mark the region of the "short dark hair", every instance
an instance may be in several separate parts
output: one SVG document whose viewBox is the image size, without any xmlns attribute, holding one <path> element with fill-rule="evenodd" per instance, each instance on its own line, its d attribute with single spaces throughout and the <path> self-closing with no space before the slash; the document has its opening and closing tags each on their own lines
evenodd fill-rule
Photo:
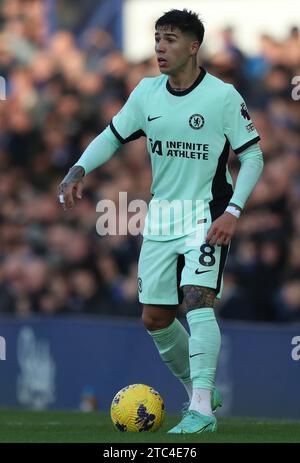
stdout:
<svg viewBox="0 0 300 463">
<path fill-rule="evenodd" d="M 166 27 L 170 26 L 171 28 L 175 27 L 179 29 L 183 33 L 187 33 L 194 34 L 201 45 L 203 40 L 205 28 L 197 13 L 195 13 L 186 9 L 181 10 L 173 9 L 167 12 L 156 21 L 155 25 L 155 29 L 162 27 Z"/>
</svg>

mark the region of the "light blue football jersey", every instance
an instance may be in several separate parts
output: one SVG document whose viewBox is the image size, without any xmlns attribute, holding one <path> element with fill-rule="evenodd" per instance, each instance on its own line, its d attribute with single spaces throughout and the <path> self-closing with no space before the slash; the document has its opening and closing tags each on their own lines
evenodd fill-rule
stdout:
<svg viewBox="0 0 300 463">
<path fill-rule="evenodd" d="M 112 120 L 110 128 L 120 142 L 125 143 L 143 136 L 147 136 L 147 147 L 151 160 L 153 181 L 151 187 L 152 199 L 150 203 L 143 236 L 156 240 L 168 240 L 193 233 L 199 225 L 205 223 L 207 228 L 226 208 L 233 193 L 232 181 L 227 165 L 230 145 L 237 155 L 260 139 L 250 117 L 244 100 L 234 87 L 213 76 L 201 68 L 200 75 L 191 87 L 184 91 L 178 92 L 171 88 L 166 75 L 152 78 L 144 78 L 133 91 L 122 109 Z"/>
</svg>

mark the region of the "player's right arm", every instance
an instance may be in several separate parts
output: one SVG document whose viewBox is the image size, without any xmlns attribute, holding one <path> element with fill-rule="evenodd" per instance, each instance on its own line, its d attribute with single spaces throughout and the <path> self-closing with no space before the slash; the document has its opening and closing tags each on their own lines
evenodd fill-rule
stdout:
<svg viewBox="0 0 300 463">
<path fill-rule="evenodd" d="M 143 121 L 141 116 L 140 105 L 140 83 L 131 94 L 123 108 L 119 112 L 113 119 L 109 127 L 108 127 L 90 143 L 75 165 L 71 167 L 69 171 L 60 184 L 58 190 L 58 201 L 63 205 L 64 210 L 71 209 L 75 204 L 76 199 L 81 199 L 83 188 L 83 180 L 84 176 L 110 159 L 117 149 L 123 144 L 142 136 L 144 133 L 141 126 Z"/>
<path fill-rule="evenodd" d="M 69 171 L 60 184 L 58 188 L 58 201 L 63 205 L 64 210 L 71 209 L 75 204 L 76 199 L 81 199 L 83 188 L 83 180 L 84 176 L 110 159 L 111 157 L 121 144 L 113 134 L 110 128 L 108 127 L 90 143 L 80 158 L 75 165 L 71 167 Z"/>
</svg>

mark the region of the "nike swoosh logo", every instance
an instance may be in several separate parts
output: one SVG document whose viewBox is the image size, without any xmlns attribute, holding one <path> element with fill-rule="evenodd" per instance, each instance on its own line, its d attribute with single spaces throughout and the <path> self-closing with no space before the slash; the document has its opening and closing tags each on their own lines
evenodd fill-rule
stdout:
<svg viewBox="0 0 300 463">
<path fill-rule="evenodd" d="M 212 270 L 199 271 L 199 269 L 196 269 L 195 273 L 199 275 L 200 274 L 209 272 Z"/>
<path fill-rule="evenodd" d="M 207 428 L 211 425 L 209 424 L 205 425 L 202 429 L 201 427 L 201 430 L 197 432 L 199 433 L 204 432 L 206 428 Z"/>
<path fill-rule="evenodd" d="M 206 424 L 208 425 L 203 426 L 200 430 L 195 432 L 196 433 L 200 433 L 205 432 L 206 428 L 207 428 L 211 425 L 210 424 Z M 183 433 L 187 433 L 189 432 L 183 431 L 181 432 Z"/>
<path fill-rule="evenodd" d="M 163 116 L 152 117 L 152 119 L 149 115 L 148 117 L 148 120 L 149 122 L 162 117 Z"/>
<path fill-rule="evenodd" d="M 191 358 L 195 356 L 197 356 L 205 353 L 195 353 L 197 354 L 192 354 L 188 356 Z"/>
</svg>

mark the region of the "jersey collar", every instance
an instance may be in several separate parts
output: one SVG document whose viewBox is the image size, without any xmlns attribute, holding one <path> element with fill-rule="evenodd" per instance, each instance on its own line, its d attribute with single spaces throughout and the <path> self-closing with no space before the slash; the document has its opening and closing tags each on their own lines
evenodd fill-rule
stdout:
<svg viewBox="0 0 300 463">
<path fill-rule="evenodd" d="M 200 67 L 200 73 L 199 75 L 192 85 L 186 89 L 182 91 L 177 91 L 173 89 L 169 83 L 169 80 L 167 80 L 166 88 L 172 95 L 179 96 L 184 96 L 186 95 L 195 89 L 201 82 L 205 76 L 206 75 L 206 71 L 204 68 Z"/>
</svg>

